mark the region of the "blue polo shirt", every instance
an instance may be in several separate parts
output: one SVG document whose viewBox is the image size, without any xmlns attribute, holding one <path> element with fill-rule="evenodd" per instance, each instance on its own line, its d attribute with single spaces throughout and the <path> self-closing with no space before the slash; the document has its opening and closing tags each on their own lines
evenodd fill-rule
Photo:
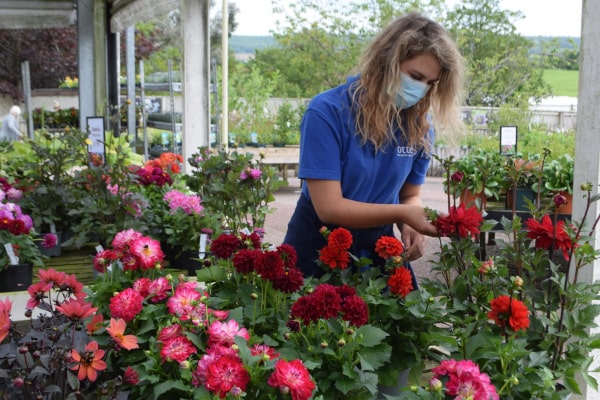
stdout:
<svg viewBox="0 0 600 400">
<path fill-rule="evenodd" d="M 354 116 L 351 110 L 351 96 L 352 84 L 358 77 L 351 77 L 345 84 L 317 95 L 310 103 L 301 122 L 301 132 L 299 178 L 304 179 L 333 180 L 341 182 L 342 193 L 345 198 L 368 203 L 395 204 L 399 203 L 399 193 L 405 182 L 418 185 L 424 183 L 430 160 L 429 156 L 421 149 L 407 146 L 400 131 L 395 132 L 398 142 L 376 152 L 372 143 L 361 144 L 361 139 L 356 133 Z M 319 219 L 310 200 L 307 186 L 303 184 L 303 189 L 295 210 L 289 222 L 284 243 L 294 246 L 298 254 L 298 266 L 306 275 L 319 276 L 322 272 L 314 261 L 318 258 L 318 252 L 327 242 L 318 230 L 324 225 Z M 353 236 L 353 244 L 350 250 L 354 255 L 371 258 L 378 265 L 382 265 L 383 261 L 374 252 L 375 242 L 382 236 L 394 236 L 393 224 L 366 229 L 350 229 Z M 433 141 L 433 129 L 429 129 L 429 136 Z M 336 227 L 328 225 L 331 230 Z"/>
</svg>

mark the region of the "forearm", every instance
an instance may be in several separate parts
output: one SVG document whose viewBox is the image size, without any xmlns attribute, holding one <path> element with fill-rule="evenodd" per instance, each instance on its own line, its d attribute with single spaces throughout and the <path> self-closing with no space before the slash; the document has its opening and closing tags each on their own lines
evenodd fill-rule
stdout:
<svg viewBox="0 0 600 400">
<path fill-rule="evenodd" d="M 420 194 L 419 195 L 415 195 L 405 196 L 400 197 L 399 202 L 400 204 L 413 205 L 418 206 L 422 206 L 422 202 Z"/>
<path fill-rule="evenodd" d="M 404 216 L 408 211 L 407 206 L 398 204 L 380 204 L 366 203 L 345 199 L 341 199 L 325 207 L 321 207 L 318 211 L 319 218 L 325 223 L 342 226 L 350 228 L 370 228 L 383 225 L 397 223 L 404 220 Z"/>
</svg>

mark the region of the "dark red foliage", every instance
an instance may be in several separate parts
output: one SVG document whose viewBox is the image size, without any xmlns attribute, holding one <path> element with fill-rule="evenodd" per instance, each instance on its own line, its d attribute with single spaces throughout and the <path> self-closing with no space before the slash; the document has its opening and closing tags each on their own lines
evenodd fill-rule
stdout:
<svg viewBox="0 0 600 400">
<path fill-rule="evenodd" d="M 77 76 L 78 69 L 77 64 L 77 30 L 75 26 L 63 28 L 43 29 L 12 29 L 0 30 L 0 94 L 5 94 L 19 101 L 22 97 L 22 83 L 21 65 L 25 60 L 29 62 L 32 89 L 43 88 L 56 88 L 68 76 L 73 77 Z"/>
</svg>

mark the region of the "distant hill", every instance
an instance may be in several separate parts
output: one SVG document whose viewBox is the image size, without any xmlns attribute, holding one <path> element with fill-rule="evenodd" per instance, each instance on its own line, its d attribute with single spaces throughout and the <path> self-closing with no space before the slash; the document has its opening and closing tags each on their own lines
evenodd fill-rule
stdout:
<svg viewBox="0 0 600 400">
<path fill-rule="evenodd" d="M 232 51 L 237 54 L 254 54 L 257 49 L 259 50 L 268 47 L 276 46 L 276 42 L 273 36 L 239 36 L 233 35 L 229 40 L 229 46 Z"/>
<path fill-rule="evenodd" d="M 254 54 L 257 49 L 258 50 L 276 45 L 276 39 L 272 36 L 239 36 L 233 35 L 229 40 L 230 49 L 236 54 Z M 544 36 L 533 36 L 527 38 L 533 41 L 535 45 L 531 52 L 535 55 L 541 51 L 541 43 L 554 39 L 554 37 Z M 576 37 L 571 38 L 567 37 L 558 37 L 561 48 L 568 48 L 572 47 L 568 40 L 572 38 L 578 47 L 580 43 L 580 38 Z"/>
</svg>

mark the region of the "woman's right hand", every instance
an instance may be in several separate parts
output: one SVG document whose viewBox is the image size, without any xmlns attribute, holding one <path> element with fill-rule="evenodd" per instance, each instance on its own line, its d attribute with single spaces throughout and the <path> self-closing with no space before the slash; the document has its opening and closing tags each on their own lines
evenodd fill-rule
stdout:
<svg viewBox="0 0 600 400">
<path fill-rule="evenodd" d="M 421 234 L 434 237 L 438 237 L 439 235 L 437 228 L 431 221 L 428 213 L 424 207 L 411 205 L 400 205 L 401 209 L 401 213 L 400 220 L 397 222 L 399 225 L 403 223 L 408 225 Z"/>
</svg>

